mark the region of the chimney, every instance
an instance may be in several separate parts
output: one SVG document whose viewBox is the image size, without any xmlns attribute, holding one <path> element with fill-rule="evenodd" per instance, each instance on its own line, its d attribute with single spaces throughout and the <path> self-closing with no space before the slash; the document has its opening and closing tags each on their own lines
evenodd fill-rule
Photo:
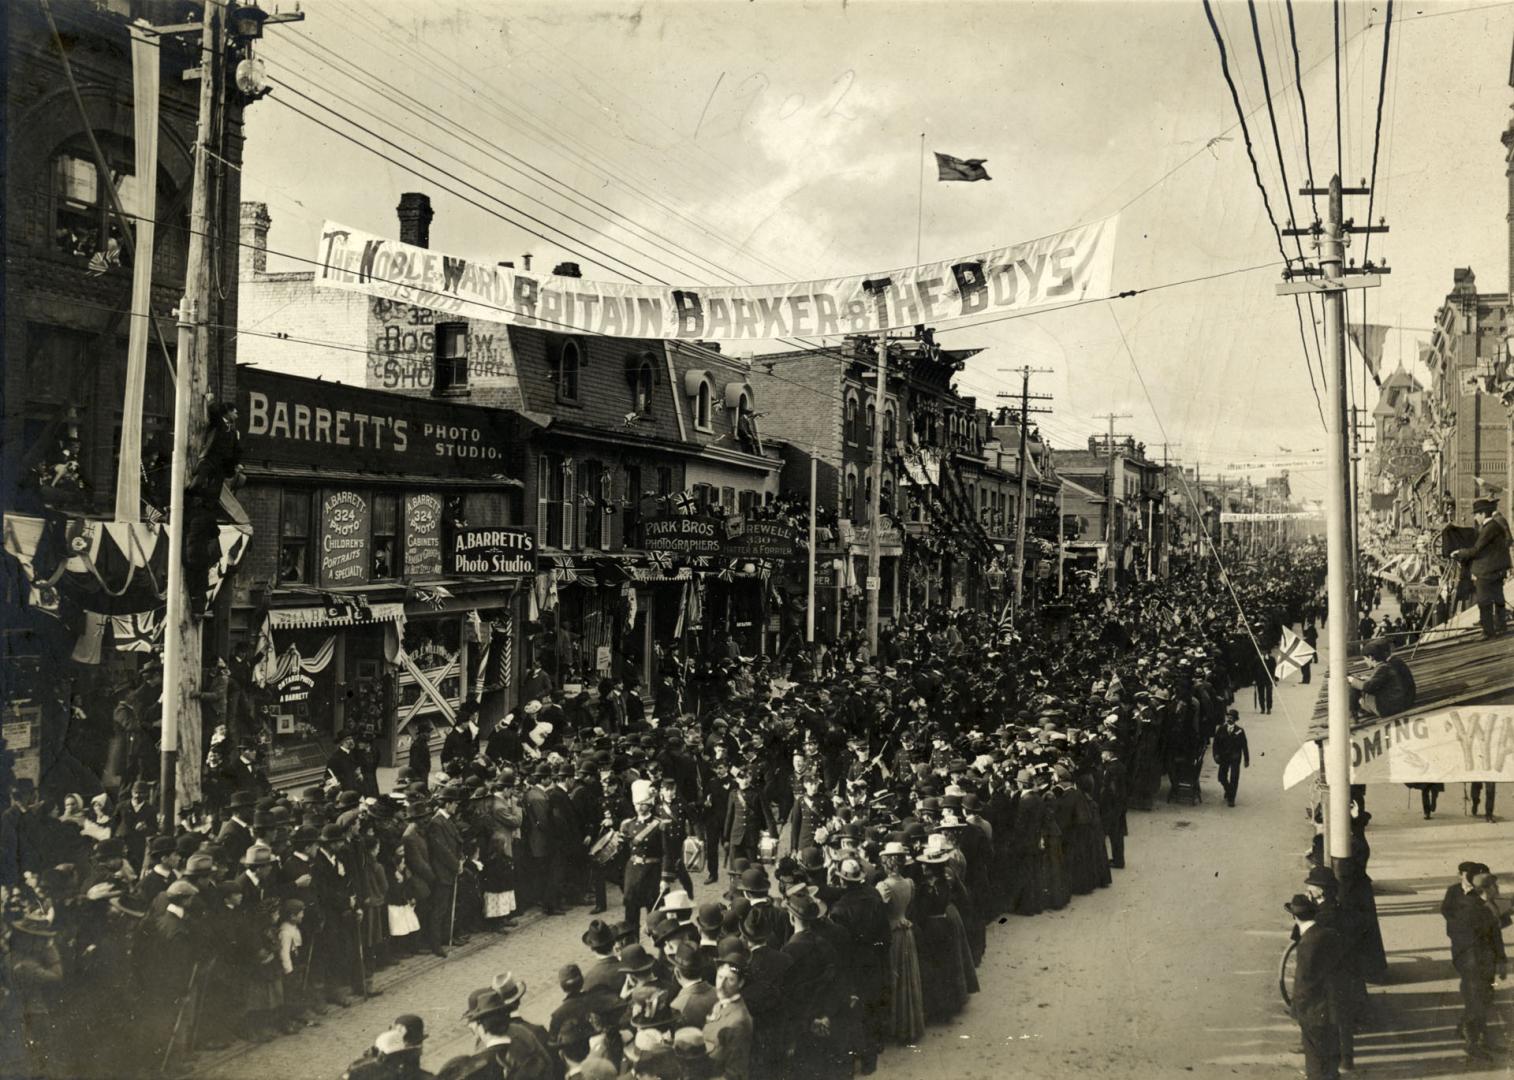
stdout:
<svg viewBox="0 0 1514 1080">
<path fill-rule="evenodd" d="M 516 264 L 512 261 L 500 261 L 496 263 L 499 268 L 510 269 L 514 269 Z"/>
<path fill-rule="evenodd" d="M 576 278 L 581 278 L 582 276 L 579 265 L 575 262 L 563 262 L 558 264 L 553 270 L 553 275 L 558 276 Z"/>
<path fill-rule="evenodd" d="M 266 271 L 267 237 L 271 222 L 266 203 L 245 201 L 240 204 L 240 225 L 238 257 L 239 278 L 251 278 Z"/>
<path fill-rule="evenodd" d="M 531 261 L 533 257 L 531 253 L 526 253 L 521 256 L 523 270 L 529 272 L 531 269 Z"/>
<path fill-rule="evenodd" d="M 405 243 L 424 248 L 429 248 L 429 227 L 434 217 L 429 197 L 422 193 L 408 192 L 402 194 L 397 208 L 400 230 L 400 240 Z"/>
</svg>

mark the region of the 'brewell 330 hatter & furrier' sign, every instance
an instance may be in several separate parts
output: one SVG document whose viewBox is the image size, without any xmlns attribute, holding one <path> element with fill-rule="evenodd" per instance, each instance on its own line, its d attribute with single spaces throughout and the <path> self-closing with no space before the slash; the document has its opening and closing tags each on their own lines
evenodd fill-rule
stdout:
<svg viewBox="0 0 1514 1080">
<path fill-rule="evenodd" d="M 242 432 L 242 459 L 249 464 L 288 464 L 394 476 L 487 477 L 504 474 L 513 429 L 507 413 L 354 387 L 244 367 L 238 371 L 238 402 Z"/>
<path fill-rule="evenodd" d="M 536 274 L 452 256 L 329 222 L 323 228 L 316 257 L 315 284 L 422 306 L 459 317 L 561 331 L 656 339 L 751 341 L 795 335 L 836 336 L 1042 308 L 1109 295 L 1117 217 L 1111 217 L 1036 239 L 936 263 L 847 277 L 767 285 L 706 286 L 702 285 L 648 286 Z M 875 297 L 864 283 L 886 278 L 882 326 Z"/>
</svg>

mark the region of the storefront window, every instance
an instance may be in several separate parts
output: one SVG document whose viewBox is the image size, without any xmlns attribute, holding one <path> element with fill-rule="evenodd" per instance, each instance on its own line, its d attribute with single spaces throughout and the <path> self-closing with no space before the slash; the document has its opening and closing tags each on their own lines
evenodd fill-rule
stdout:
<svg viewBox="0 0 1514 1080">
<path fill-rule="evenodd" d="M 394 495 L 375 495 L 372 500 L 372 549 L 371 578 L 375 580 L 399 577 L 403 572 L 398 544 L 399 498 Z"/>
<path fill-rule="evenodd" d="M 311 492 L 295 490 L 283 492 L 282 504 L 278 574 L 278 583 L 310 583 L 311 516 Z"/>
<path fill-rule="evenodd" d="M 435 618 L 412 618 L 405 624 L 404 649 L 409 663 L 400 668 L 396 681 L 397 731 L 405 731 L 416 719 L 424 717 L 434 725 L 446 725 L 450 723 L 438 697 L 455 713 L 461 707 L 463 690 L 462 621 L 458 615 L 448 615 Z"/>
</svg>

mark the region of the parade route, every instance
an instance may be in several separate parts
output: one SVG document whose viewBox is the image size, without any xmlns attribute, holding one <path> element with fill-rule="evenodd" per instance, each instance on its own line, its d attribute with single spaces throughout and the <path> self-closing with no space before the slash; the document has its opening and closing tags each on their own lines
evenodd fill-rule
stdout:
<svg viewBox="0 0 1514 1080">
<path fill-rule="evenodd" d="M 879 1061 L 878 1077 L 905 1080 L 939 1070 L 967 1080 L 1012 1074 L 1042 1080 L 1072 1076 L 1161 1077 L 1226 1073 L 1285 1077 L 1298 1071 L 1297 1032 L 1277 998 L 1276 973 L 1290 924 L 1280 905 L 1301 881 L 1308 835 L 1304 792 L 1283 793 L 1278 786 L 1283 764 L 1298 742 L 1289 717 L 1301 732 L 1318 684 L 1302 688 L 1295 681 L 1282 687 L 1271 716 L 1256 715 L 1248 689 L 1237 699 L 1252 750 L 1252 767 L 1244 772 L 1237 808 L 1225 807 L 1210 759 L 1203 770 L 1205 802 L 1195 807 L 1165 803 L 1165 786 L 1151 813 L 1131 811 L 1126 870 L 1116 872 L 1113 886 L 1074 900 L 1062 911 L 1008 920 L 989 930 L 989 948 L 979 975 L 983 988 L 955 1023 L 930 1028 L 918 1047 L 891 1047 Z M 398 1013 L 413 1012 L 424 1017 L 430 1034 L 424 1060 L 432 1070 L 473 1045 L 459 1018 L 468 992 L 509 971 L 528 982 L 525 1018 L 543 1024 L 561 999 L 556 970 L 587 955 L 579 940 L 588 911 L 581 906 L 562 918 L 531 917 L 510 935 L 392 970 L 384 995 L 328 1015 L 321 1025 L 296 1036 L 197 1058 L 193 1075 L 224 1078 L 337 1076 Z"/>
<path fill-rule="evenodd" d="M 988 1080 L 1009 1074 L 1039 1080 L 1086 1076 L 1162 1080 L 1190 1076 L 1291 1077 L 1302 1069 L 1298 1032 L 1277 995 L 1277 971 L 1291 924 L 1280 904 L 1299 887 L 1305 868 L 1307 787 L 1281 791 L 1281 770 L 1298 742 L 1323 674 L 1316 665 L 1314 684 L 1284 683 L 1268 716 L 1258 714 L 1249 688 L 1236 697 L 1252 753 L 1235 809 L 1224 805 L 1210 759 L 1203 770 L 1204 802 L 1190 807 L 1159 798 L 1151 812 L 1131 811 L 1126 870 L 1115 872 L 1114 885 L 1033 918 L 1010 917 L 989 930 L 989 949 L 978 974 L 983 988 L 955 1022 L 930 1028 L 917 1047 L 891 1047 L 879 1061 L 878 1078 L 906 1080 L 939 1072 L 961 1080 Z M 1514 870 L 1514 845 L 1503 822 L 1491 826 L 1464 816 L 1459 785 L 1452 785 L 1434 822 L 1423 822 L 1416 794 L 1388 786 L 1371 792 L 1373 872 L 1390 963 L 1391 983 L 1371 990 L 1380 1017 L 1376 1028 L 1357 1037 L 1360 1074 L 1376 1077 L 1507 1076 L 1502 1063 L 1469 1070 L 1453 1031 L 1460 1004 L 1436 905 L 1456 861 L 1476 851 L 1497 870 Z M 579 937 L 588 915 L 583 906 L 558 919 L 531 915 L 508 936 L 478 938 L 446 959 L 420 958 L 386 972 L 381 996 L 334 1013 L 301 1035 L 197 1057 L 189 1074 L 206 1078 L 336 1077 L 399 1012 L 422 1015 L 429 1033 L 424 1061 L 432 1070 L 473 1045 L 459 1018 L 468 992 L 509 971 L 529 984 L 524 1017 L 543 1025 L 561 998 L 556 975 L 561 964 L 586 959 Z M 1508 989 L 1497 1006 L 1509 1031 Z"/>
</svg>

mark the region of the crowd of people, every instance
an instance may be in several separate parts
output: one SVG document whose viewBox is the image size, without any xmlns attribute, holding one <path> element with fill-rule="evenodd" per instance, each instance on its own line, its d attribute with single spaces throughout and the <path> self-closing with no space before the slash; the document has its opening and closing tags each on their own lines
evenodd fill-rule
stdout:
<svg viewBox="0 0 1514 1080">
<path fill-rule="evenodd" d="M 1199 764 L 1211 747 L 1225 766 L 1249 757 L 1227 706 L 1256 671 L 1255 648 L 1316 601 L 1324 551 L 1308 544 L 1212 572 L 1138 583 L 1116 596 L 1090 592 L 1013 626 L 997 615 L 967 610 L 933 612 L 889 627 L 866 663 L 838 649 L 787 668 L 718 657 L 702 691 L 660 686 L 646 704 L 542 725 L 555 693 L 534 666 L 526 703 L 485 732 L 473 716 L 447 735 L 438 765 L 402 768 L 392 790 L 379 793 L 344 738 L 322 784 L 294 794 L 267 790 L 252 769 L 233 783 L 214 819 L 164 825 L 147 782 L 132 784 L 119 804 L 15 784 L 0 852 L 8 908 L 3 1008 L 12 1039 L 5 1075 L 90 1077 L 154 1075 L 185 1052 L 297 1031 L 374 990 L 374 972 L 422 950 L 441 955 L 475 935 L 509 935 L 524 907 L 554 916 L 591 903 L 582 959 L 561 969 L 564 1000 L 545 1030 L 520 1019 L 520 981 L 504 978 L 470 996 L 465 1013 L 478 1053 L 428 1065 L 446 1076 L 840 1077 L 871 1070 L 887 1047 L 910 1044 L 966 1006 L 995 920 L 1053 910 L 1112 882 L 1125 861 L 1126 812 L 1151 807 L 1163 788 L 1197 797 Z M 353 1069 L 374 1076 L 422 1076 L 420 1023 L 404 1016 Z M 97 1016 L 113 1017 L 83 1041 L 75 1033 Z M 1225 793 L 1232 805 L 1239 767 L 1226 767 Z"/>
</svg>

